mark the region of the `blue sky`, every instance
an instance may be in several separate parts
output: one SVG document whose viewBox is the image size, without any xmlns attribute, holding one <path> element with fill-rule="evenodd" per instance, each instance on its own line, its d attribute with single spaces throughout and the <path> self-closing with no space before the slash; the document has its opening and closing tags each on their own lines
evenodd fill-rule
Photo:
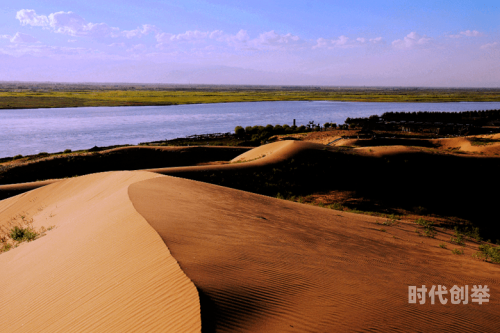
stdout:
<svg viewBox="0 0 500 333">
<path fill-rule="evenodd" d="M 273 1 L 209 1 L 205 0 L 143 1 L 124 0 L 98 1 L 20 1 L 0 6 L 0 80 L 87 82 L 136 82 L 161 83 L 340 85 L 395 86 L 451 86 L 500 87 L 500 3 L 496 1 Z"/>
</svg>

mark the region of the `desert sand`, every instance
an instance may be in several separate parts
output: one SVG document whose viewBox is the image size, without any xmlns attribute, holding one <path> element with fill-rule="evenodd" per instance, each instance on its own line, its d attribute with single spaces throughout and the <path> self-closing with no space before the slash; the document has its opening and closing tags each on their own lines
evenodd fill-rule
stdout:
<svg viewBox="0 0 500 333">
<path fill-rule="evenodd" d="M 362 331 L 399 332 L 493 332 L 499 329 L 500 303 L 497 296 L 500 292 L 499 266 L 472 258 L 477 249 L 477 243 L 467 242 L 462 256 L 451 254 L 450 232 L 439 228 L 436 238 L 419 237 L 415 231 L 416 225 L 410 220 L 384 225 L 385 219 L 306 205 L 229 188 L 160 174 L 181 175 L 258 169 L 308 153 L 336 149 L 308 142 L 284 141 L 257 148 L 234 159 L 231 164 L 98 173 L 64 180 L 0 201 L 0 224 L 4 225 L 12 218 L 21 214 L 33 216 L 35 228 L 56 226 L 40 238 L 0 254 L 0 330 L 8 332 L 122 332 L 129 331 L 160 332 L 339 332 Z M 408 286 L 459 286 L 488 285 L 491 297 L 488 303 L 450 304 L 441 304 L 437 298 L 435 304 L 408 304 Z M 439 247 L 444 242 L 449 249 Z"/>
<path fill-rule="evenodd" d="M 134 182 L 157 177 L 156 174 L 141 172 L 114 172 L 96 174 L 65 180 L 0 202 L 0 220 L 3 225 L 11 218 L 21 214 L 33 216 L 35 227 L 56 226 L 43 237 L 20 246 L 0 255 L 0 331 L 7 332 L 180 332 L 200 331 L 200 318 L 199 303 L 196 287 L 182 271 L 159 236 L 134 208 L 128 196 L 128 186 Z"/>
</svg>

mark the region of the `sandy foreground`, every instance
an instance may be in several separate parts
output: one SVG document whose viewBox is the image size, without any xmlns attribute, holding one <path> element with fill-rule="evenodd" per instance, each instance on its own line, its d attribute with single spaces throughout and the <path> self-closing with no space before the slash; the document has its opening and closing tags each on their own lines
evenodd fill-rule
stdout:
<svg viewBox="0 0 500 333">
<path fill-rule="evenodd" d="M 450 240 L 450 232 L 438 228 L 437 238 L 418 237 L 413 222 L 403 221 L 390 225 L 382 225 L 385 219 L 310 206 L 205 183 L 142 171 L 117 171 L 70 178 L 0 201 L 0 225 L 21 214 L 33 217 L 35 228 L 56 226 L 40 238 L 0 254 L 0 331 L 11 332 L 236 332 L 319 332 L 369 331 L 392 332 L 496 332 L 500 326 L 500 291 L 499 266 L 474 259 L 470 255 L 477 250 L 477 244 L 466 243 L 464 255 L 456 255 L 438 245 Z M 260 147 L 237 158 L 230 165 L 190 167 L 192 171 L 208 169 L 225 170 L 254 167 L 293 156 L 295 150 L 320 149 L 313 144 L 288 141 Z M 445 297 L 448 303 L 442 305 L 437 296 L 433 305 L 428 296 L 425 304 L 408 304 L 408 286 L 421 286 L 469 287 L 469 304 L 451 304 L 449 292 Z M 487 285 L 491 296 L 488 303 L 479 304 L 471 301 L 471 288 L 475 285 Z"/>
</svg>

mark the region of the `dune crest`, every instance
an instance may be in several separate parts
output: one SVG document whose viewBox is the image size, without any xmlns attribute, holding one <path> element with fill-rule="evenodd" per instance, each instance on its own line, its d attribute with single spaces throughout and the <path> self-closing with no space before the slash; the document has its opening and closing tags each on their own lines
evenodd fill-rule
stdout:
<svg viewBox="0 0 500 333">
<path fill-rule="evenodd" d="M 109 172 L 89 175 L 65 180 L 0 202 L 0 223 L 4 224 L 12 217 L 21 213 L 33 216 L 35 227 L 55 225 L 46 235 L 30 243 L 25 243 L 0 255 L 0 331 L 13 332 L 199 332 L 201 328 L 198 294 L 195 287 L 182 271 L 159 236 L 135 210 L 128 197 L 128 188 L 131 183 L 158 177 L 157 174 L 142 172 Z"/>
</svg>

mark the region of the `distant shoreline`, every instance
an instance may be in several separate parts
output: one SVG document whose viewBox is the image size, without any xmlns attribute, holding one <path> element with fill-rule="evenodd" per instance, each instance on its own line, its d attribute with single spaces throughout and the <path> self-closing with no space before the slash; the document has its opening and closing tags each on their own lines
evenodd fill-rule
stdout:
<svg viewBox="0 0 500 333">
<path fill-rule="evenodd" d="M 500 102 L 500 89 L 424 88 L 312 88 L 292 88 L 288 89 L 280 88 L 273 89 L 269 88 L 247 87 L 240 89 L 219 88 L 215 87 L 211 88 L 204 87 L 196 88 L 158 88 L 154 89 L 150 86 L 142 86 L 118 87 L 106 85 L 101 86 L 57 85 L 30 84 L 8 85 L 0 83 L 0 109 L 28 109 L 51 108 L 88 107 L 141 106 L 160 106 L 194 104 L 244 102 L 301 101 L 369 102 L 404 103 L 435 103 L 458 102 Z"/>
</svg>

